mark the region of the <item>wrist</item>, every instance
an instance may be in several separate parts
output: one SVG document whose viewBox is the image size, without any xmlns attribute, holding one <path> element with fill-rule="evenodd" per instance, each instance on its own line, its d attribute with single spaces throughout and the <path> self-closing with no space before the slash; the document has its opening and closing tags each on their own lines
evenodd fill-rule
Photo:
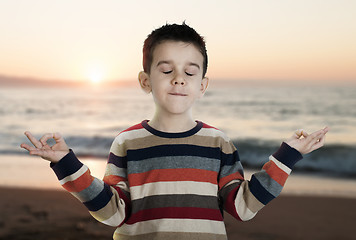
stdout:
<svg viewBox="0 0 356 240">
<path fill-rule="evenodd" d="M 291 146 L 285 142 L 283 142 L 280 147 L 273 155 L 273 157 L 287 166 L 291 169 L 297 162 L 303 158 L 302 154 L 296 149 Z"/>
<path fill-rule="evenodd" d="M 69 154 L 68 152 L 61 160 L 56 163 L 51 163 L 50 166 L 54 171 L 57 176 L 58 179 L 60 180 L 66 176 L 68 176 L 72 174 L 82 167 L 83 165 L 77 158 L 72 150 L 69 150 Z"/>
</svg>

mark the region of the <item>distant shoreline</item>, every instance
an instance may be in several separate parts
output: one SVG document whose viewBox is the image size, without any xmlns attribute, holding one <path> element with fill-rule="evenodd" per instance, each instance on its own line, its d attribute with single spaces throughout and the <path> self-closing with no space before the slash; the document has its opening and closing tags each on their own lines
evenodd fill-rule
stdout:
<svg viewBox="0 0 356 240">
<path fill-rule="evenodd" d="M 30 87 L 56 87 L 65 88 L 90 87 L 97 86 L 89 81 L 81 80 L 69 80 L 47 79 L 38 79 L 30 77 L 16 77 L 0 75 L 0 86 L 3 87 L 25 87 L 23 88 Z M 103 87 L 124 86 L 128 86 L 136 84 L 138 83 L 132 79 L 130 80 L 116 80 L 104 81 L 99 85 Z"/>
<path fill-rule="evenodd" d="M 0 187 L 40 189 L 62 189 L 53 171 L 50 169 L 49 162 L 33 156 L 0 155 Z M 282 195 L 291 196 L 303 196 L 336 197 L 356 199 L 356 183 L 355 179 L 339 178 L 335 178 L 313 173 L 301 173 L 297 171 L 293 172 L 287 180 L 286 184 L 282 192 Z M 104 175 L 106 165 L 106 161 L 102 158 L 85 158 L 83 157 L 79 159 L 88 166 L 94 176 L 101 179 Z M 251 175 L 259 169 L 245 169 L 245 179 L 250 179 Z M 21 177 L 26 175 L 26 178 Z"/>
<path fill-rule="evenodd" d="M 136 78 L 127 79 L 105 80 L 96 85 L 85 79 L 80 80 L 58 79 L 43 79 L 32 77 L 20 76 L 9 76 L 0 74 L 0 86 L 3 87 L 75 87 L 91 87 L 95 86 L 106 87 L 132 86 L 139 87 Z M 238 86 L 257 86 L 261 87 L 288 86 L 292 87 L 297 86 L 319 87 L 322 86 L 338 86 L 342 87 L 347 86 L 351 86 L 356 87 L 356 80 L 335 80 L 331 81 L 325 80 L 314 80 L 282 79 L 237 79 L 211 78 L 209 84 L 216 86 L 227 86 L 231 85 Z"/>
</svg>

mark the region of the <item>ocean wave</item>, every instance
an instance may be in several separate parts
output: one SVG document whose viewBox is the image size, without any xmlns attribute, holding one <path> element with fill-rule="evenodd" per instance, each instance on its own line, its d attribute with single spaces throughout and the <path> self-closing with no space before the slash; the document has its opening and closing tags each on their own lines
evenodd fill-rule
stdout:
<svg viewBox="0 0 356 240">
<path fill-rule="evenodd" d="M 356 146 L 352 145 L 328 144 L 322 148 L 304 156 L 304 159 L 298 162 L 295 166 L 294 171 L 303 171 L 323 173 L 323 174 L 346 177 L 356 177 Z M 242 165 L 246 168 L 260 168 L 268 161 L 268 157 L 276 151 L 277 151 L 281 143 L 280 142 L 254 139 L 239 139 L 233 141 L 238 150 Z M 76 136 L 70 136 L 65 138 L 67 143 L 79 157 L 84 157 L 88 156 L 106 159 L 108 156 L 111 145 L 113 141 L 113 138 L 101 136 L 88 137 Z M 14 146 L 15 147 L 4 149 L 0 149 L 0 154 L 27 154 L 26 151 Z"/>
<path fill-rule="evenodd" d="M 350 145 L 332 144 L 328 144 L 323 147 L 311 153 L 304 155 L 302 160 L 297 163 L 294 168 L 295 171 L 314 172 L 318 172 L 336 176 L 349 177 L 356 177 L 356 146 Z M 280 144 L 273 141 L 265 141 L 250 139 L 245 140 L 239 140 L 234 142 L 238 149 L 241 161 L 244 166 L 250 168 L 261 168 L 267 160 L 266 158 L 277 150 Z"/>
</svg>

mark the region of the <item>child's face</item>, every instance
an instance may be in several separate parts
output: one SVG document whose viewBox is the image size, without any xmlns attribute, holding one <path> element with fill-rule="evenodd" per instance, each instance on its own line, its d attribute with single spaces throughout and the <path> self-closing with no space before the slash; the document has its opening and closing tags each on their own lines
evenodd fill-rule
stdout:
<svg viewBox="0 0 356 240">
<path fill-rule="evenodd" d="M 146 82 L 148 87 L 143 86 L 141 79 L 140 79 L 141 85 L 147 92 L 152 91 L 153 97 L 158 111 L 164 111 L 164 113 L 179 114 L 189 113 L 196 99 L 200 98 L 204 93 L 208 83 L 208 79 L 202 77 L 203 73 L 203 56 L 193 44 L 183 42 L 171 41 L 166 41 L 156 46 L 156 47 L 153 53 L 153 59 L 150 71 L 150 74 L 142 73 L 147 77 Z M 140 73 L 140 78 L 143 76 Z"/>
</svg>

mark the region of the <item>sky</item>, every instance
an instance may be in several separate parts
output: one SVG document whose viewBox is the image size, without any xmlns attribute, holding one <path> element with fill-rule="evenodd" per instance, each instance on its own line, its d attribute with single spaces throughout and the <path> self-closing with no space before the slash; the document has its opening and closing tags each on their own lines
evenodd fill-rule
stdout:
<svg viewBox="0 0 356 240">
<path fill-rule="evenodd" d="M 180 23 L 184 21 L 199 32 L 206 40 L 209 59 L 209 63 L 207 76 L 212 79 L 249 80 L 330 81 L 356 81 L 356 0 L 288 0 L 214 1 L 204 0 L 156 1 L 70 0 L 0 0 L 0 75 L 55 80 L 88 81 L 103 81 L 136 79 L 138 72 L 142 70 L 142 49 L 143 41 L 150 32 L 166 23 Z"/>
</svg>

